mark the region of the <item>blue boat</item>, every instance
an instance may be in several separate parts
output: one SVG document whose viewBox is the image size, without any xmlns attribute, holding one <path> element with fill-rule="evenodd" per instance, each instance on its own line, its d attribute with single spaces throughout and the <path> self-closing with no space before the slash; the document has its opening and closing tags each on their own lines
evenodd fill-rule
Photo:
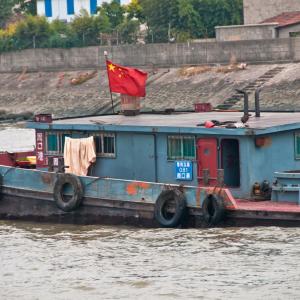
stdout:
<svg viewBox="0 0 300 300">
<path fill-rule="evenodd" d="M 1 182 L 0 218 L 22 219 L 55 222 L 68 222 L 86 224 L 129 224 L 141 226 L 183 227 L 281 225 L 300 226 L 300 149 L 300 113 L 263 113 L 259 116 L 243 115 L 248 119 L 241 124 L 242 113 L 238 112 L 224 112 L 215 111 L 202 113 L 141 114 L 135 116 L 113 115 L 87 117 L 60 120 L 42 119 L 28 123 L 27 127 L 36 130 L 36 150 L 37 166 L 36 170 L 4 166 L 0 166 Z M 64 164 L 64 149 L 67 138 L 82 139 L 93 136 L 96 152 L 96 161 L 89 167 L 87 176 L 77 176 L 64 171 L 69 167 Z"/>
</svg>

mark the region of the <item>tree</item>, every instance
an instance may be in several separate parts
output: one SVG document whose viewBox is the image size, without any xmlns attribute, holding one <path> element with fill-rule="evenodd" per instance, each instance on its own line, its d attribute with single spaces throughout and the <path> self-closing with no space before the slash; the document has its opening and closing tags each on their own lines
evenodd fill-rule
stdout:
<svg viewBox="0 0 300 300">
<path fill-rule="evenodd" d="M 11 17 L 13 13 L 12 9 L 15 4 L 15 0 L 8 0 L 4 1 L 0 1 L 0 28 L 4 28 L 4 27 L 6 24 L 7 20 Z"/>
<path fill-rule="evenodd" d="M 110 3 L 105 2 L 98 8 L 98 12 L 103 16 L 105 15 L 107 16 L 112 29 L 116 29 L 118 25 L 120 25 L 124 20 L 124 18 L 125 8 L 120 5 L 119 1 L 115 0 L 114 0 Z"/>
<path fill-rule="evenodd" d="M 94 19 L 95 25 L 99 33 L 103 33 L 110 32 L 112 28 L 112 26 L 110 22 L 109 17 L 103 12 L 105 11 L 100 11 L 97 16 L 94 17 Z"/>
<path fill-rule="evenodd" d="M 163 0 L 140 0 L 140 4 L 149 29 L 149 33 L 154 37 L 154 41 L 159 42 L 166 42 L 170 40 L 170 37 L 175 37 L 177 41 L 183 41 L 190 38 L 214 37 L 215 33 L 215 26 L 225 25 L 242 24 L 243 0 Z"/>
<path fill-rule="evenodd" d="M 44 17 L 32 16 L 28 15 L 25 19 L 17 23 L 15 36 L 17 48 L 22 49 L 24 48 L 39 47 L 41 48 L 48 47 L 48 42 L 51 35 L 51 29 L 49 24 L 46 18 Z"/>
<path fill-rule="evenodd" d="M 36 15 L 36 0 L 0 0 L 0 28 L 6 27 L 5 26 L 8 20 L 12 17 L 14 13 L 19 14 L 27 14 Z"/>
<path fill-rule="evenodd" d="M 148 34 L 148 39 L 152 38 L 156 42 L 167 42 L 170 37 L 170 32 L 172 28 L 174 28 L 179 16 L 177 4 L 178 0 L 163 0 L 165 1 L 157 0 L 141 0 L 141 4 L 145 17 L 149 29 Z"/>
<path fill-rule="evenodd" d="M 100 12 L 100 16 L 90 16 L 86 10 L 82 10 L 80 15 L 75 17 L 71 24 L 70 23 L 72 30 L 77 37 L 80 46 L 92 45 L 96 45 L 98 42 L 97 38 L 99 37 L 100 31 L 104 28 L 108 27 L 109 30 L 109 24 L 105 16 L 103 17 Z"/>
<path fill-rule="evenodd" d="M 15 8 L 14 11 L 18 13 L 34 15 L 38 14 L 37 13 L 37 0 L 14 0 L 15 4 Z"/>
<path fill-rule="evenodd" d="M 193 0 L 182 0 L 178 2 L 177 6 L 178 10 L 178 14 L 179 16 L 176 23 L 174 25 L 176 33 L 177 31 L 176 37 L 177 35 L 177 41 L 183 41 L 189 38 L 193 37 L 197 37 L 198 33 L 202 31 L 204 27 L 203 24 L 202 20 L 199 16 L 199 14 L 195 9 L 193 5 Z M 182 36 L 182 38 L 179 37 Z"/>
<path fill-rule="evenodd" d="M 145 18 L 142 6 L 141 5 L 140 0 L 131 0 L 131 1 L 126 7 L 125 5 L 125 9 L 128 15 L 127 16 L 128 19 L 137 19 L 141 22 L 139 23 L 143 23 L 145 22 Z"/>
<path fill-rule="evenodd" d="M 193 0 L 193 7 L 197 12 L 203 24 L 203 28 L 202 32 L 198 32 L 197 37 L 203 38 L 204 37 L 215 37 L 215 26 L 236 25 L 241 24 L 242 20 L 243 8 L 243 0 Z"/>
<path fill-rule="evenodd" d="M 120 34 L 120 42 L 125 44 L 127 43 L 129 44 L 138 42 L 137 41 L 137 37 L 139 29 L 140 24 L 138 20 L 130 19 L 132 20 L 126 19 L 125 19 L 123 23 L 119 25 L 117 29 Z"/>
</svg>

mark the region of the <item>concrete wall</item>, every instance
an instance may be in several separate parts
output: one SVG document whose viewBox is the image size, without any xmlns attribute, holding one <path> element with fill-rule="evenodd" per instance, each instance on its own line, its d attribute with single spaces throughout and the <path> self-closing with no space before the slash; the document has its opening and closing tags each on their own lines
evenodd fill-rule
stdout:
<svg viewBox="0 0 300 300">
<path fill-rule="evenodd" d="M 273 17 L 280 14 L 284 12 L 296 11 L 300 11 L 300 1 L 298 0 L 244 0 L 244 24 L 255 24 L 260 23 L 268 18 Z"/>
<path fill-rule="evenodd" d="M 216 40 L 220 42 L 223 41 L 229 41 L 252 40 L 264 40 L 269 39 L 276 38 L 276 31 L 275 27 L 279 24 L 277 23 L 271 23 L 267 24 L 248 25 L 228 26 L 221 26 L 215 27 L 216 35 Z"/>
<path fill-rule="evenodd" d="M 294 38 L 296 39 L 292 39 L 293 43 L 293 46 L 292 47 L 294 52 L 293 54 L 294 58 L 296 61 L 300 61 L 300 38 Z"/>
<path fill-rule="evenodd" d="M 112 47 L 95 47 L 64 49 L 34 49 L 0 54 L 0 72 L 20 72 L 25 68 L 30 71 L 64 70 L 79 69 L 104 68 L 105 63 L 103 54 L 104 50 L 108 51 L 110 59 L 117 63 L 129 66 L 142 66 L 149 67 L 153 66 L 162 67 L 176 67 L 186 65 L 192 65 L 212 63 L 228 63 L 233 56 L 240 62 L 248 62 L 252 63 L 274 61 L 272 62 L 299 60 L 299 57 L 295 47 L 299 44 L 299 38 L 291 39 L 278 39 L 247 41 L 198 43 L 172 44 L 128 45 Z"/>
</svg>

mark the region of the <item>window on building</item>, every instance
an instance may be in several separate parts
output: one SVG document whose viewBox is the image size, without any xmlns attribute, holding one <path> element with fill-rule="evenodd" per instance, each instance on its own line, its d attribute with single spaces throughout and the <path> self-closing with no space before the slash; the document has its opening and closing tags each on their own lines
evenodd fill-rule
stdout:
<svg viewBox="0 0 300 300">
<path fill-rule="evenodd" d="M 300 132 L 296 133 L 295 134 L 295 159 L 300 160 Z"/>
<path fill-rule="evenodd" d="M 64 150 L 65 138 L 72 135 L 70 133 L 62 132 L 46 132 L 46 154 L 55 155 L 63 155 Z"/>
<path fill-rule="evenodd" d="M 92 14 L 96 14 L 97 10 L 97 0 L 90 0 L 90 13 Z"/>
<path fill-rule="evenodd" d="M 96 133 L 98 134 L 93 134 L 95 143 L 97 156 L 106 157 L 114 157 L 116 156 L 115 147 L 115 134 L 111 133 Z"/>
<path fill-rule="evenodd" d="M 52 17 L 52 0 L 45 0 L 45 16 L 48 17 Z"/>
<path fill-rule="evenodd" d="M 67 0 L 67 14 L 70 15 L 74 15 L 74 0 Z"/>
<path fill-rule="evenodd" d="M 168 160 L 185 159 L 195 159 L 195 137 L 193 136 L 168 136 Z"/>
<path fill-rule="evenodd" d="M 298 32 L 290 32 L 289 35 L 291 37 L 300 37 L 300 31 Z"/>
</svg>

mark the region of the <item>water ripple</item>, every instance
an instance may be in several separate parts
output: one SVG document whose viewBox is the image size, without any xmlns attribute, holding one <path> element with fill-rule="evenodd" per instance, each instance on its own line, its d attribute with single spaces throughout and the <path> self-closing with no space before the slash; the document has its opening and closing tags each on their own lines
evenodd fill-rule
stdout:
<svg viewBox="0 0 300 300">
<path fill-rule="evenodd" d="M 57 225 L 0 221 L 0 232 L 1 265 L 0 274 L 0 299 L 81 299 L 85 297 L 92 299 L 247 299 L 300 299 L 300 229 L 272 227 L 264 228 L 235 228 L 200 230 L 140 229 L 121 227 Z"/>
</svg>

